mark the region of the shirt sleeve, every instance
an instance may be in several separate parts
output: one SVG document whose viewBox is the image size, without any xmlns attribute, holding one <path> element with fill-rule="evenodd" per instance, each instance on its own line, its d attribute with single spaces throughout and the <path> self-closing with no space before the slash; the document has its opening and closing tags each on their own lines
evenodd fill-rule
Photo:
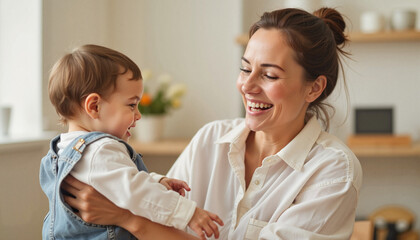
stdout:
<svg viewBox="0 0 420 240">
<path fill-rule="evenodd" d="M 355 215 L 355 210 L 357 203 L 357 191 L 351 182 L 337 182 L 324 186 L 311 188 L 299 194 L 294 203 L 285 211 L 281 214 L 277 222 L 267 224 L 261 229 L 258 239 L 302 239 L 333 240 L 349 239 L 353 230 Z"/>
<path fill-rule="evenodd" d="M 162 185 L 155 180 L 160 176 L 151 177 L 148 173 L 142 171 L 138 171 L 135 165 L 128 155 L 126 147 L 121 143 L 114 141 L 110 141 L 103 144 L 95 150 L 92 160 L 88 179 L 88 183 L 119 207 L 130 210 L 133 214 L 145 217 L 155 222 L 180 229 L 184 229 L 190 220 L 196 208 L 196 203 L 181 196 L 177 193 L 173 191 L 169 191 Z"/>
<path fill-rule="evenodd" d="M 149 175 L 152 179 L 158 183 L 159 183 L 161 179 L 165 177 L 165 176 L 154 172 L 150 172 Z"/>
</svg>

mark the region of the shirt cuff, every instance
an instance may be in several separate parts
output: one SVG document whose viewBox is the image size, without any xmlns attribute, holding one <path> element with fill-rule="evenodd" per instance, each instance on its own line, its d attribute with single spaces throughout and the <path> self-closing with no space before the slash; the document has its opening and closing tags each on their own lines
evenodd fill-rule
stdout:
<svg viewBox="0 0 420 240">
<path fill-rule="evenodd" d="M 153 172 L 152 172 L 148 174 L 150 175 L 150 177 L 155 181 L 159 183 L 160 180 L 166 176 Z"/>
<path fill-rule="evenodd" d="M 196 202 L 193 201 L 180 196 L 178 202 L 178 203 L 172 216 L 170 217 L 169 222 L 176 228 L 182 230 L 186 229 L 186 228 L 192 217 L 195 211 L 196 207 Z"/>
</svg>

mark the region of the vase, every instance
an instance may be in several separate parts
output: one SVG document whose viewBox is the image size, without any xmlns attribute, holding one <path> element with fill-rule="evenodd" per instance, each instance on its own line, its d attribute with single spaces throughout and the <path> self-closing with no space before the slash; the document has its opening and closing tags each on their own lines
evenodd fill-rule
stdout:
<svg viewBox="0 0 420 240">
<path fill-rule="evenodd" d="M 139 121 L 137 123 L 135 128 L 134 129 L 134 138 L 139 141 L 144 142 L 153 142 L 158 141 L 162 139 L 165 121 L 165 115 L 149 115 L 147 116 L 143 115 Z"/>
</svg>

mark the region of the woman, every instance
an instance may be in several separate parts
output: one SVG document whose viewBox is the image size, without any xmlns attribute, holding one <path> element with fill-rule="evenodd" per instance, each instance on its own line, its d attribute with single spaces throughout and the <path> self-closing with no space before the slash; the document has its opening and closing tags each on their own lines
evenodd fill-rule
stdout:
<svg viewBox="0 0 420 240">
<path fill-rule="evenodd" d="M 339 12 L 329 8 L 321 8 L 312 15 L 302 10 L 294 9 L 284 9 L 264 14 L 250 29 L 250 39 L 242 59 L 241 71 L 236 85 L 242 95 L 246 113 L 245 119 L 217 121 L 206 125 L 195 136 L 168 173 L 169 177 L 181 179 L 189 183 L 192 190 L 187 197 L 197 202 L 198 206 L 219 215 L 225 224 L 220 230 L 221 239 L 348 239 L 352 232 L 362 175 L 360 164 L 354 154 L 339 140 L 321 129 L 328 129 L 329 117 L 324 101 L 334 89 L 337 81 L 340 65 L 339 54 L 346 54 L 342 49 L 347 40 L 344 34 L 345 23 Z M 98 219 L 84 219 L 96 222 L 119 225 L 128 229 L 145 224 L 144 220 L 111 206 L 112 214 L 102 214 L 98 211 L 81 209 L 81 213 L 91 216 L 99 215 Z M 93 204 L 102 208 L 106 201 L 88 187 L 72 181 L 82 192 L 90 189 L 88 196 L 98 199 L 89 201 L 73 199 L 73 206 L 80 209 L 83 204 Z M 154 224 L 145 232 L 135 236 L 144 237 L 148 234 L 160 236 Z M 132 220 L 122 222 L 114 222 L 119 214 Z M 73 191 L 77 198 L 79 192 Z"/>
</svg>

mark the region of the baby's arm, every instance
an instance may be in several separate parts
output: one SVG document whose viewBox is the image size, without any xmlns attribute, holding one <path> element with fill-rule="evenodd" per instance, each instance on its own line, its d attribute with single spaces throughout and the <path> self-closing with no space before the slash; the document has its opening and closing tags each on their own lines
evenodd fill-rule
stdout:
<svg viewBox="0 0 420 240">
<path fill-rule="evenodd" d="M 219 238 L 219 233 L 217 225 L 214 222 L 218 223 L 221 227 L 222 226 L 224 225 L 223 221 L 215 214 L 212 213 L 197 207 L 195 211 L 193 216 L 188 224 L 188 225 L 201 239 L 205 239 L 204 232 L 207 237 L 211 237 L 214 233 L 215 238 Z"/>
<path fill-rule="evenodd" d="M 197 207 L 188 225 L 201 239 L 205 239 L 204 232 L 207 237 L 211 237 L 214 233 L 215 238 L 219 238 L 219 233 L 217 225 L 214 222 L 218 223 L 219 225 L 223 226 L 223 222 L 217 215 Z M 186 182 L 181 180 L 170 178 L 162 177 L 159 182 L 163 185 L 169 190 L 172 190 L 179 193 L 180 195 L 185 196 L 185 190 L 190 191 L 191 190 Z"/>
<path fill-rule="evenodd" d="M 172 226 L 179 229 L 184 229 L 187 225 L 194 213 L 196 205 L 193 201 L 187 199 L 172 191 L 168 191 L 164 186 L 160 184 L 147 173 L 142 171 L 139 172 L 128 154 L 125 146 L 120 143 L 110 140 L 102 142 L 100 147 L 96 148 L 88 167 L 90 166 L 88 180 L 86 183 L 90 185 L 119 207 L 127 209 L 136 215 L 142 216 L 155 222 L 168 226 Z"/>
<path fill-rule="evenodd" d="M 74 208 L 79 210 L 76 214 L 84 220 L 91 223 L 105 225 L 117 225 L 127 230 L 139 239 L 145 240 L 149 239 L 156 240 L 160 239 L 183 240 L 197 240 L 197 238 L 187 233 L 177 229 L 161 225 L 139 216 L 135 215 L 129 211 L 118 207 L 90 186 L 79 181 L 70 175 L 63 182 L 62 188 L 76 197 L 64 196 L 65 201 Z"/>
<path fill-rule="evenodd" d="M 223 226 L 223 222 L 217 215 L 197 207 L 188 225 L 201 239 L 205 239 L 204 232 L 207 237 L 211 237 L 214 233 L 215 238 L 219 238 L 219 233 L 217 225 L 214 222 L 218 223 L 219 225 Z M 171 178 L 163 177 L 159 182 L 167 188 L 168 190 L 172 190 L 179 193 L 180 195 L 185 196 L 185 190 L 190 191 L 191 190 L 186 182 L 176 179 Z"/>
</svg>

